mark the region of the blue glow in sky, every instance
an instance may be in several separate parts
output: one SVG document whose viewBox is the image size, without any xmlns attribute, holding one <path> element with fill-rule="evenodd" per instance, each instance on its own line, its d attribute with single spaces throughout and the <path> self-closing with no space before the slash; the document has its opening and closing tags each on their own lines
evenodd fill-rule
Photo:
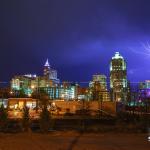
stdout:
<svg viewBox="0 0 150 150">
<path fill-rule="evenodd" d="M 106 74 L 109 78 L 109 62 L 116 51 L 120 52 L 127 62 L 128 76 L 131 81 L 138 81 L 150 79 L 150 43 L 150 8 L 149 10 L 150 0 L 136 0 L 136 2 L 132 0 L 86 0 L 29 0 L 23 1 L 13 0 L 5 0 L 0 6 L 0 13 L 2 14 L 0 28 L 0 66 L 1 70 L 0 79 L 1 81 L 5 80 L 8 81 L 13 75 L 18 74 L 36 73 L 41 75 L 43 65 L 48 57 L 51 65 L 58 70 L 58 75 L 61 80 L 78 81 L 87 81 L 91 80 L 93 74 L 98 73 Z"/>
</svg>

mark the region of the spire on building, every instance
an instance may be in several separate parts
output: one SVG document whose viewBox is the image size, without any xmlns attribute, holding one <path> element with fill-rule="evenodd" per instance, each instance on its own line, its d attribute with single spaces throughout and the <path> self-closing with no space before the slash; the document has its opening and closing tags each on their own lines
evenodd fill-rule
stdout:
<svg viewBox="0 0 150 150">
<path fill-rule="evenodd" d="M 115 52 L 115 56 L 112 57 L 112 59 L 123 59 L 123 58 L 119 52 Z"/>
<path fill-rule="evenodd" d="M 47 67 L 50 67 L 50 65 L 48 60 L 47 58 L 45 65 L 43 66 Z"/>
</svg>

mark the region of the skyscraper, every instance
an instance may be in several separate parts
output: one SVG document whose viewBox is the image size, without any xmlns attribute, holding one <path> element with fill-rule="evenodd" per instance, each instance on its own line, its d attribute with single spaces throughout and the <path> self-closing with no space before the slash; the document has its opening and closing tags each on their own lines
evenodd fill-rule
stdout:
<svg viewBox="0 0 150 150">
<path fill-rule="evenodd" d="M 20 91 L 29 96 L 35 91 L 36 91 L 36 89 L 40 90 L 40 88 L 43 89 L 41 88 L 46 88 L 57 87 L 60 82 L 60 81 L 57 77 L 57 71 L 51 68 L 49 62 L 47 58 L 45 65 L 44 66 L 44 72 L 42 76 L 36 76 L 34 73 L 33 75 L 31 74 L 22 75 L 14 76 L 11 81 L 11 90 L 16 92 L 19 91 Z"/>
<path fill-rule="evenodd" d="M 107 77 L 105 75 L 99 74 L 95 74 L 97 75 L 93 75 L 93 80 L 91 81 L 89 86 L 93 86 L 95 82 L 101 83 L 100 84 L 102 90 L 106 90 L 107 88 L 107 82 L 106 81 Z"/>
<path fill-rule="evenodd" d="M 51 68 L 50 64 L 49 63 L 48 58 L 44 66 L 44 76 L 46 79 L 47 80 L 51 80 L 53 83 L 58 84 L 60 82 L 58 78 L 57 77 L 57 71 Z"/>
<path fill-rule="evenodd" d="M 50 67 L 48 59 L 47 60 L 44 66 L 44 76 L 49 77 L 50 71 Z"/>
<path fill-rule="evenodd" d="M 111 97 L 113 101 L 118 101 L 119 103 L 119 101 L 123 102 L 123 101 L 125 102 L 127 98 L 127 73 L 126 62 L 122 56 L 121 56 L 119 52 L 117 52 L 116 51 L 115 56 L 112 57 L 110 64 L 110 84 L 111 96 L 113 97 Z"/>
<path fill-rule="evenodd" d="M 109 94 L 107 88 L 107 81 L 106 81 L 107 79 L 105 75 L 99 74 L 95 74 L 97 75 L 93 75 L 93 79 L 92 80 L 89 84 L 90 92 L 92 95 L 90 97 L 94 100 L 109 101 L 110 99 Z"/>
</svg>

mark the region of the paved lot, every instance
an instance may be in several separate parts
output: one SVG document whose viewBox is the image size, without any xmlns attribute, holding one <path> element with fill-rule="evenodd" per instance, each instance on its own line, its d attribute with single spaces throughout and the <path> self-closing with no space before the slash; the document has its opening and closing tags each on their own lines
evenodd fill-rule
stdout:
<svg viewBox="0 0 150 150">
<path fill-rule="evenodd" d="M 14 134 L 4 134 L 0 133 L 0 150 L 150 150 L 150 143 L 147 139 L 147 135 L 143 134 L 119 134 L 111 133 L 101 134 L 103 133 L 96 134 L 92 133 L 80 134 L 72 131 L 68 132 L 55 132 L 47 134 L 26 133 Z"/>
</svg>

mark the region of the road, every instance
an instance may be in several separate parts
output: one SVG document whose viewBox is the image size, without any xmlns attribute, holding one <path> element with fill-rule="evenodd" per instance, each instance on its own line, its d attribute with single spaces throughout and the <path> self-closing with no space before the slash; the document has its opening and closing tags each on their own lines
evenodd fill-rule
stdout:
<svg viewBox="0 0 150 150">
<path fill-rule="evenodd" d="M 26 133 L 14 134 L 4 134 L 0 133 L 0 150 L 149 150 L 150 148 L 150 142 L 148 142 L 147 138 L 148 138 L 146 134 L 131 134 L 111 133 L 103 133 L 105 134 L 99 133 L 84 133 L 84 134 L 71 131 L 67 131 L 69 132 L 55 132 L 47 134 Z"/>
</svg>

